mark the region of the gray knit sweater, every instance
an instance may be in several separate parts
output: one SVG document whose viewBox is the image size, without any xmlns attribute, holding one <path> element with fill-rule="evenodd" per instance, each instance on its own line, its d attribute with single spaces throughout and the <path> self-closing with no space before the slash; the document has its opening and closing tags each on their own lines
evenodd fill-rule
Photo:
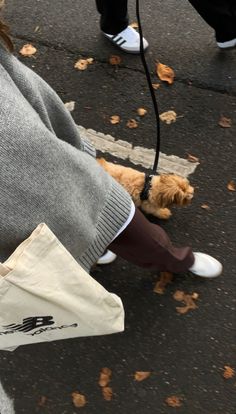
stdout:
<svg viewBox="0 0 236 414">
<path fill-rule="evenodd" d="M 131 206 L 131 199 L 127 192 L 100 167 L 94 158 L 95 152 L 90 144 L 81 140 L 76 126 L 71 116 L 58 96 L 45 81 L 0 46 L 0 237 L 0 261 L 4 261 L 15 249 L 34 229 L 41 222 L 45 222 L 80 264 L 88 270 L 96 261 L 127 219 Z"/>
</svg>

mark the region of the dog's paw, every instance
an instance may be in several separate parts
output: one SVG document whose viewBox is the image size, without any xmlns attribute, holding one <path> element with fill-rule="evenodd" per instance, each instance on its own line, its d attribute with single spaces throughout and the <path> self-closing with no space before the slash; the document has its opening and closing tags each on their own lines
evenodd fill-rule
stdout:
<svg viewBox="0 0 236 414">
<path fill-rule="evenodd" d="M 165 219 L 166 220 L 170 218 L 172 214 L 170 210 L 167 208 L 160 208 L 162 209 L 158 209 L 156 212 L 156 216 L 161 219 Z"/>
</svg>

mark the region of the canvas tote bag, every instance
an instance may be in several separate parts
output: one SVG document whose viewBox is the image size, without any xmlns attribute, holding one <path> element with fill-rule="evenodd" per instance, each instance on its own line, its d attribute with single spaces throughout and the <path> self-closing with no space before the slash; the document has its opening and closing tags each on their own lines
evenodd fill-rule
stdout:
<svg viewBox="0 0 236 414">
<path fill-rule="evenodd" d="M 21 345 L 77 337 L 109 334 L 124 331 L 124 309 L 120 298 L 114 294 L 110 293 L 89 275 L 76 261 L 52 232 L 45 223 L 41 223 L 25 241 L 21 243 L 11 256 L 5 262 L 0 264 L 0 350 Z"/>
</svg>

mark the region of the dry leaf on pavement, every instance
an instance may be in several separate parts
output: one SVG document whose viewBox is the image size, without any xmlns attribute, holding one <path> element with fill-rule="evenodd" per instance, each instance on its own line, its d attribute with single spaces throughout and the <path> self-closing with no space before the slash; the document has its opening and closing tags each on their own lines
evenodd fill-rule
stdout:
<svg viewBox="0 0 236 414">
<path fill-rule="evenodd" d="M 120 121 L 120 116 L 116 115 L 112 115 L 110 118 L 110 123 L 113 124 L 118 124 Z"/>
<path fill-rule="evenodd" d="M 103 387 L 102 390 L 103 396 L 106 401 L 111 401 L 113 394 L 112 388 L 110 387 Z"/>
<path fill-rule="evenodd" d="M 173 407 L 180 407 L 182 406 L 182 402 L 180 397 L 176 396 L 172 395 L 174 396 L 167 397 L 165 401 L 168 406 Z"/>
<path fill-rule="evenodd" d="M 177 312 L 181 314 L 185 314 L 186 313 L 190 310 L 198 308 L 197 307 L 197 306 L 194 301 L 194 300 L 198 299 L 198 295 L 197 293 L 189 294 L 184 293 L 183 291 L 177 290 L 174 294 L 173 296 L 176 301 L 179 301 L 184 302 L 185 306 L 180 307 L 176 307 Z"/>
<path fill-rule="evenodd" d="M 153 89 L 157 90 L 160 86 L 160 84 L 158 83 L 152 83 L 152 85 Z"/>
<path fill-rule="evenodd" d="M 230 180 L 227 185 L 228 190 L 231 191 L 236 191 L 236 185 L 234 181 L 232 180 Z"/>
<path fill-rule="evenodd" d="M 102 387 L 106 387 L 110 381 L 111 380 L 111 376 L 112 372 L 110 369 L 105 367 L 104 369 L 103 367 L 100 373 L 99 381 L 99 385 Z"/>
<path fill-rule="evenodd" d="M 146 371 L 136 371 L 134 375 L 134 379 L 139 382 L 140 382 L 148 378 L 151 374 L 151 372 L 150 371 L 144 372 Z"/>
<path fill-rule="evenodd" d="M 80 408 L 86 405 L 87 402 L 85 397 L 84 395 L 79 393 L 79 392 L 76 391 L 71 394 L 73 403 L 76 408 Z"/>
<path fill-rule="evenodd" d="M 159 116 L 162 121 L 167 123 L 168 124 L 169 124 L 176 121 L 176 118 L 177 114 L 175 113 L 176 112 L 171 110 L 169 111 L 164 112 Z"/>
<path fill-rule="evenodd" d="M 72 101 L 64 103 L 64 106 L 71 112 L 74 110 L 75 106 L 75 101 Z"/>
<path fill-rule="evenodd" d="M 165 288 L 167 284 L 171 283 L 171 282 L 173 278 L 173 274 L 169 272 L 161 272 L 160 275 L 160 280 L 157 281 L 153 290 L 156 293 L 160 294 L 164 294 Z"/>
<path fill-rule="evenodd" d="M 82 71 L 87 69 L 88 65 L 93 63 L 94 59 L 92 58 L 89 58 L 85 59 L 80 59 L 74 64 L 74 68 L 78 70 L 81 70 Z"/>
<path fill-rule="evenodd" d="M 121 62 L 121 57 L 117 55 L 111 55 L 109 58 L 109 63 L 112 65 L 119 65 Z"/>
<path fill-rule="evenodd" d="M 223 375 L 223 376 L 225 379 L 229 379 L 231 378 L 235 375 L 235 371 L 232 367 L 225 365 L 224 368 L 225 369 Z"/>
<path fill-rule="evenodd" d="M 37 49 L 31 44 L 25 44 L 21 49 L 19 52 L 22 56 L 29 57 L 30 57 L 36 53 L 37 51 Z"/>
<path fill-rule="evenodd" d="M 199 162 L 199 158 L 190 154 L 187 155 L 187 160 L 194 163 Z"/>
<path fill-rule="evenodd" d="M 202 209 L 209 210 L 211 209 L 209 205 L 205 204 L 202 204 L 201 207 Z"/>
<path fill-rule="evenodd" d="M 138 27 L 138 23 L 136 22 L 134 22 L 129 25 L 130 26 L 135 29 L 139 28 Z"/>
<path fill-rule="evenodd" d="M 232 126 L 232 120 L 229 118 L 222 116 L 221 116 L 219 121 L 218 123 L 221 127 L 226 128 L 228 128 Z"/>
<path fill-rule="evenodd" d="M 175 75 L 174 70 L 166 65 L 159 62 L 157 62 L 156 65 L 156 71 L 159 78 L 163 81 L 165 81 L 169 83 L 169 84 L 173 84 Z"/>
<path fill-rule="evenodd" d="M 43 396 L 41 396 L 39 400 L 38 405 L 40 407 L 44 407 L 46 403 L 47 399 L 47 397 Z"/>
<path fill-rule="evenodd" d="M 144 108 L 138 108 L 137 111 L 138 115 L 141 116 L 145 116 L 147 114 L 147 110 Z"/>
<path fill-rule="evenodd" d="M 136 120 L 134 119 L 129 119 L 127 122 L 126 126 L 131 129 L 137 128 L 138 126 L 138 124 Z"/>
</svg>

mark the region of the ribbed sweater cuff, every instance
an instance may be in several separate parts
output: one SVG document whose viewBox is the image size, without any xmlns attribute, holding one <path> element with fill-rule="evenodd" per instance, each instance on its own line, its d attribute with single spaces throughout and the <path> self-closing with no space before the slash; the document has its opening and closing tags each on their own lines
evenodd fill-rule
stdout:
<svg viewBox="0 0 236 414">
<path fill-rule="evenodd" d="M 88 141 L 83 138 L 82 141 L 83 146 L 83 150 L 95 158 L 96 156 L 96 150 L 92 144 Z"/>
<path fill-rule="evenodd" d="M 98 259 L 104 252 L 106 248 L 111 242 L 119 230 L 126 221 L 129 215 L 131 208 L 132 201 L 130 196 L 119 184 L 114 181 L 109 195 L 102 212 L 98 220 L 96 227 L 96 236 L 93 242 L 90 246 L 85 252 L 79 260 L 81 264 L 86 270 L 90 270 L 91 266 L 96 263 Z"/>
</svg>

